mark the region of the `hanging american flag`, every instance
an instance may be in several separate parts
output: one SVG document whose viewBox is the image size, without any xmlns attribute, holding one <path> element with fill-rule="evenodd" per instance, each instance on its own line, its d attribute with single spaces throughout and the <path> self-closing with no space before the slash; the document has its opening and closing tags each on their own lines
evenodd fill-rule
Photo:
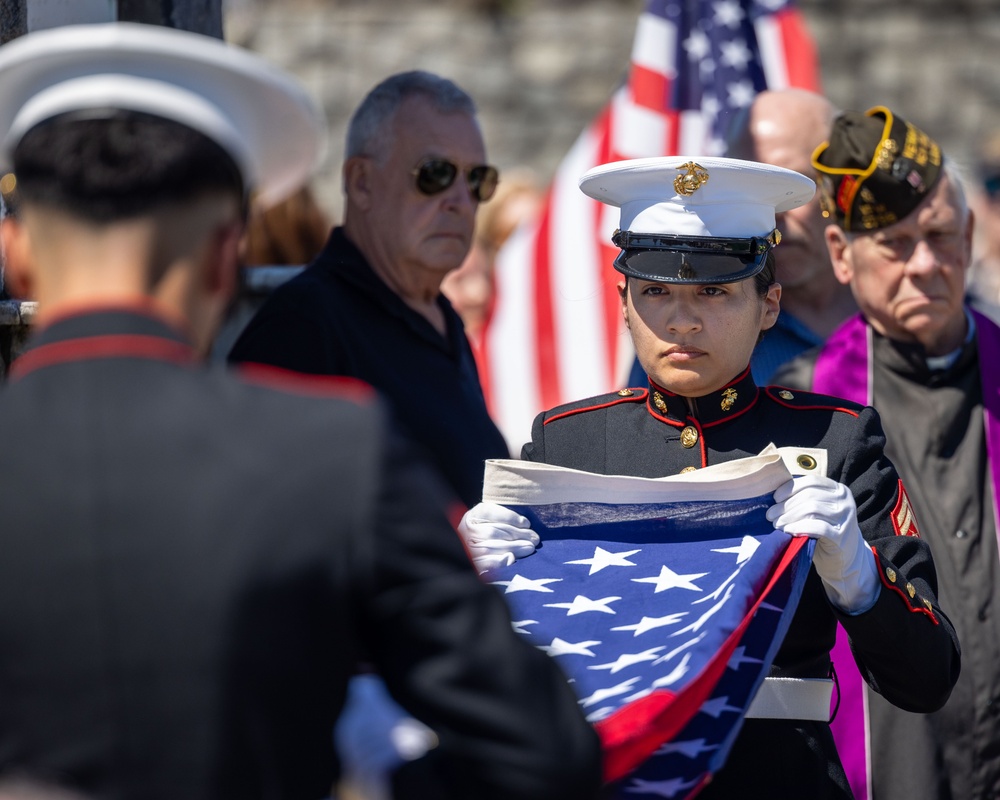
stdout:
<svg viewBox="0 0 1000 800">
<path fill-rule="evenodd" d="M 813 542 L 775 531 L 763 514 L 773 502 L 771 492 L 789 475 L 783 466 L 751 458 L 742 474 L 732 461 L 724 470 L 703 469 L 695 482 L 680 476 L 655 480 L 601 476 L 520 462 L 488 462 L 484 499 L 510 506 L 530 519 L 543 542 L 534 554 L 483 576 L 503 591 L 510 607 L 516 630 L 557 660 L 571 680 L 582 708 L 602 738 L 606 780 L 616 781 L 617 796 L 689 798 L 720 768 L 787 629 L 809 570 Z"/>
<path fill-rule="evenodd" d="M 801 18 L 789 0 L 650 0 L 639 18 L 627 82 L 575 144 L 558 169 L 537 222 L 515 233 L 497 256 L 495 305 L 483 335 L 479 364 L 490 411 L 514 451 L 529 437 L 531 420 L 541 410 L 620 387 L 634 358 L 621 318 L 612 263 L 616 251 L 609 241 L 618 216 L 578 190 L 578 178 L 592 166 L 622 159 L 681 154 L 720 155 L 732 116 L 764 88 L 819 88 L 815 48 Z"/>
</svg>

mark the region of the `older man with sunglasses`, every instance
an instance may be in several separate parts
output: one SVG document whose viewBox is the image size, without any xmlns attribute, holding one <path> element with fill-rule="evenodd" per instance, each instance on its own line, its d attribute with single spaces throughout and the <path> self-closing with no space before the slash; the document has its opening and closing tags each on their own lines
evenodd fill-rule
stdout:
<svg viewBox="0 0 1000 800">
<path fill-rule="evenodd" d="M 472 99 L 450 80 L 416 70 L 391 76 L 373 89 L 356 110 L 349 124 L 343 178 L 346 203 L 343 227 L 336 227 L 322 252 L 304 273 L 278 289 L 252 320 L 231 351 L 230 360 L 261 362 L 306 373 L 355 376 L 372 384 L 386 395 L 406 433 L 422 444 L 463 503 L 470 507 L 481 499 L 484 459 L 508 456 L 506 444 L 487 413 L 472 353 L 460 319 L 439 289 L 446 274 L 460 266 L 471 245 L 477 207 L 491 197 L 499 180 L 496 169 L 486 164 L 485 150 Z"/>
</svg>

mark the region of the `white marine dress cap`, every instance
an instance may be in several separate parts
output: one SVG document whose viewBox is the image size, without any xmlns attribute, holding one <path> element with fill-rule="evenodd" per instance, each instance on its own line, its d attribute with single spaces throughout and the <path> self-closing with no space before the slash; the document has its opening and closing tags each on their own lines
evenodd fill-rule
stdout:
<svg viewBox="0 0 1000 800">
<path fill-rule="evenodd" d="M 213 140 L 232 156 L 256 202 L 266 207 L 280 200 L 304 184 L 318 165 L 326 145 L 326 125 L 322 112 L 295 78 L 249 51 L 203 35 L 161 26 L 122 22 L 59 27 L 27 34 L 0 47 L 0 170 L 10 171 L 14 148 L 27 131 L 42 122 L 67 112 L 128 110 L 148 113 L 184 124 Z"/>
<path fill-rule="evenodd" d="M 648 280 L 692 284 L 735 282 L 750 277 L 763 270 L 767 253 L 781 238 L 775 227 L 775 215 L 806 204 L 815 194 L 815 184 L 810 178 L 791 170 L 756 162 L 716 157 L 673 156 L 613 162 L 590 169 L 580 180 L 580 188 L 588 196 L 620 209 L 620 223 L 612 241 L 623 250 L 613 265 L 623 274 Z"/>
</svg>

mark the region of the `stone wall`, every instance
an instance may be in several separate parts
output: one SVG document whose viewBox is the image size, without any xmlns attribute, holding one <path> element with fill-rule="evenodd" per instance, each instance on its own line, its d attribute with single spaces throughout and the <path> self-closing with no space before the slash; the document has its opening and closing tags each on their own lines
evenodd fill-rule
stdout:
<svg viewBox="0 0 1000 800">
<path fill-rule="evenodd" d="M 228 0 L 225 6 L 225 37 L 261 52 L 299 75 L 323 104 L 330 121 L 331 146 L 316 186 L 322 203 L 336 218 L 340 212 L 339 168 L 346 117 L 371 86 L 384 76 L 408 68 L 426 68 L 457 80 L 479 103 L 490 158 L 503 168 L 526 164 L 547 180 L 569 147 L 624 76 L 642 0 L 437 0 L 346 2 L 342 0 Z M 888 104 L 936 136 L 949 154 L 961 162 L 972 163 L 981 137 L 1000 129 L 1000 5 L 993 0 L 800 0 L 800 6 L 818 46 L 825 90 L 837 105 L 848 109 Z"/>
</svg>

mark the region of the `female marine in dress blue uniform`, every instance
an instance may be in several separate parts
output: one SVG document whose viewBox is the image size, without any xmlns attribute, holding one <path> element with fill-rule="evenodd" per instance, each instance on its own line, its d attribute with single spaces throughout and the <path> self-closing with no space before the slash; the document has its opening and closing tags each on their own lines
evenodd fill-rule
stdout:
<svg viewBox="0 0 1000 800">
<path fill-rule="evenodd" d="M 807 177 L 776 167 L 727 159 L 677 157 L 614 163 L 593 169 L 580 182 L 584 193 L 621 209 L 621 224 L 613 239 L 621 251 L 613 266 L 626 277 L 619 288 L 624 316 L 640 362 L 651 379 L 647 388 L 631 388 L 554 408 L 537 416 L 523 459 L 605 474 L 660 477 L 757 454 L 770 444 L 800 449 L 797 476 L 777 490 L 768 517 L 777 527 L 818 539 L 813 568 L 792 625 L 775 660 L 771 676 L 823 679 L 831 675 L 831 653 L 838 621 L 849 635 L 856 661 L 869 684 L 896 706 L 915 712 L 930 712 L 944 704 L 959 673 L 959 650 L 953 627 L 936 603 L 937 580 L 930 552 L 919 534 L 902 482 L 883 452 L 885 441 L 877 412 L 834 397 L 755 385 L 748 366 L 754 345 L 778 317 L 781 288 L 774 280 L 772 249 L 780 241 L 774 215 L 808 201 L 815 187 Z M 825 718 L 747 719 L 726 764 L 699 798 L 847 798 L 852 796 Z M 460 529 L 481 567 L 529 554 L 536 538 L 523 518 L 502 507 L 480 504 L 468 513 Z"/>
</svg>

